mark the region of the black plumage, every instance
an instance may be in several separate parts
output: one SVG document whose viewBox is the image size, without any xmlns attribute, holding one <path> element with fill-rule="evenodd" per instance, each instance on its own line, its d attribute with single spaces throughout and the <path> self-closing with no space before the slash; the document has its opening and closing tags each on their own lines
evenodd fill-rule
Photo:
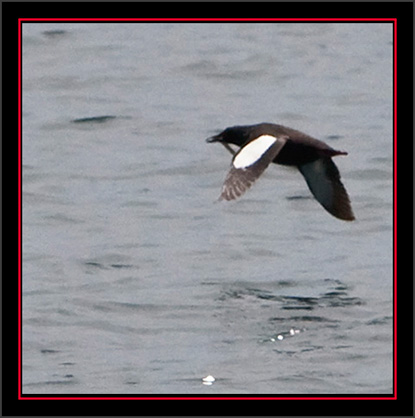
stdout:
<svg viewBox="0 0 415 418">
<path fill-rule="evenodd" d="M 355 219 L 348 194 L 342 183 L 339 171 L 331 158 L 338 155 L 347 155 L 346 151 L 337 151 L 325 143 L 299 131 L 280 125 L 268 123 L 262 123 L 257 125 L 245 126 L 236 126 L 228 128 L 219 134 L 207 139 L 208 142 L 219 142 L 226 146 L 232 153 L 229 143 L 241 147 L 234 155 L 231 168 L 225 180 L 220 199 L 231 200 L 240 197 L 264 171 L 271 162 L 278 164 L 297 167 L 305 179 L 310 190 L 319 203 L 330 213 L 337 218 L 350 221 Z"/>
</svg>

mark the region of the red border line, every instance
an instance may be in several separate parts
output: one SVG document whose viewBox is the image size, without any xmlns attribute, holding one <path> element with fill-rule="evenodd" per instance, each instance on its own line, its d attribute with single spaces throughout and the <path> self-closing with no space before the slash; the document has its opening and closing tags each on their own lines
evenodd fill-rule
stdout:
<svg viewBox="0 0 415 418">
<path fill-rule="evenodd" d="M 393 58 L 394 62 L 393 69 L 393 90 L 394 88 L 393 97 L 393 119 L 394 153 L 393 170 L 394 174 L 393 185 L 393 228 L 394 232 L 393 239 L 393 249 L 394 247 L 393 257 L 394 269 L 393 267 L 394 284 L 393 289 L 394 301 L 394 330 L 393 328 L 394 336 L 394 343 L 393 347 L 394 359 L 394 393 L 397 398 L 397 376 L 398 378 L 397 370 L 398 366 L 397 357 L 398 344 L 397 335 L 398 324 L 397 319 L 398 315 L 397 308 L 397 259 L 398 255 L 397 250 L 397 166 L 398 168 L 397 157 L 398 152 L 397 147 L 397 100 L 397 23 L 395 18 L 394 29 L 394 44 Z"/>
<path fill-rule="evenodd" d="M 258 22 L 279 22 L 283 21 L 292 22 L 371 22 L 396 22 L 397 18 L 20 18 L 19 22 L 82 22 L 152 22 L 222 22 L 226 23 L 231 22 L 249 22 L 253 23 Z"/>
<path fill-rule="evenodd" d="M 21 67 L 22 69 L 21 55 L 22 49 L 21 25 L 19 21 L 18 30 L 18 395 L 22 394 L 22 314 L 22 235 L 22 113 L 22 74 Z"/>
<path fill-rule="evenodd" d="M 18 336 L 18 400 L 397 400 L 397 395 L 397 269 L 397 244 L 396 240 L 397 232 L 397 18 L 18 18 L 18 25 L 18 193 L 18 325 L 19 329 Z M 244 397 L 220 396 L 161 396 L 75 396 L 36 396 L 30 395 L 26 396 L 22 394 L 22 285 L 22 108 L 22 24 L 31 22 L 81 22 L 85 23 L 92 22 L 180 22 L 184 23 L 211 22 L 225 23 L 236 22 L 335 22 L 388 22 L 393 23 L 394 48 L 393 55 L 393 85 L 394 89 L 393 98 L 393 120 L 394 126 L 393 130 L 394 152 L 394 186 L 393 197 L 394 247 L 393 256 L 394 266 L 393 273 L 394 307 L 393 311 L 394 315 L 394 358 L 393 362 L 394 392 L 389 396 L 327 396 L 269 396 L 249 396 Z"/>
<path fill-rule="evenodd" d="M 360 397 L 356 396 L 352 397 L 338 397 L 334 396 L 308 397 L 304 396 L 302 397 L 296 396 L 290 397 L 286 396 L 282 397 L 274 396 L 267 397 L 263 396 L 244 397 L 220 396 L 216 395 L 203 397 L 204 396 L 196 396 L 192 397 L 188 396 L 175 397 L 171 396 L 156 396 L 152 397 L 146 396 L 133 396 L 129 397 L 122 395 L 118 397 L 92 396 L 79 397 L 61 396 L 42 396 L 36 397 L 32 396 L 28 397 L 22 397 L 21 400 L 125 400 L 201 400 L 394 400 L 394 397 L 376 397 L 364 396 Z"/>
</svg>

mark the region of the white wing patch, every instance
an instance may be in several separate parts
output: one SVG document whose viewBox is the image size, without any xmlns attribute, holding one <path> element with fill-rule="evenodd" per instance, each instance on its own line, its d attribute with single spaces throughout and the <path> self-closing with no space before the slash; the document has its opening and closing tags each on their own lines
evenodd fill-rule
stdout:
<svg viewBox="0 0 415 418">
<path fill-rule="evenodd" d="M 281 150 L 284 146 L 287 140 L 286 136 L 276 137 L 264 135 L 251 142 L 239 151 L 234 158 L 233 162 L 224 183 L 221 194 L 220 199 L 233 200 L 243 195 L 248 189 L 260 176 Z M 245 152 L 247 147 L 250 147 L 250 152 Z M 255 141 L 256 145 L 251 145 Z"/>
<path fill-rule="evenodd" d="M 270 135 L 261 135 L 256 139 L 252 141 L 240 150 L 236 155 L 233 161 L 233 166 L 238 169 L 243 168 L 249 167 L 260 159 L 272 145 L 276 142 L 278 138 Z"/>
</svg>

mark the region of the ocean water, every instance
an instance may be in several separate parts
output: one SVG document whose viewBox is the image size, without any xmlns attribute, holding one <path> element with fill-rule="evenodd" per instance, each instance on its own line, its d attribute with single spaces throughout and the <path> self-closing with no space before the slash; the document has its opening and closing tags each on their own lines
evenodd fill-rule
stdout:
<svg viewBox="0 0 415 418">
<path fill-rule="evenodd" d="M 393 389 L 393 147 L 392 24 L 242 23 L 32 24 L 23 23 L 23 394 L 391 394 Z M 329 216 L 311 196 L 301 175 L 296 170 L 273 165 L 241 200 L 229 203 L 217 201 L 232 156 L 221 146 L 203 141 L 228 126 L 265 121 L 283 124 L 306 132 L 349 154 L 336 159 L 357 219 L 346 223 Z M 201 380 L 209 374 L 216 379 L 211 385 Z"/>
</svg>

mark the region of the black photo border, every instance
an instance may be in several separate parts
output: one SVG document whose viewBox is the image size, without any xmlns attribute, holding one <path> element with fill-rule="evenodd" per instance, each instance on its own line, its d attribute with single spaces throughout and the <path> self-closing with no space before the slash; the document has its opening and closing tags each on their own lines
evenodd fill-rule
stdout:
<svg viewBox="0 0 415 418">
<path fill-rule="evenodd" d="M 50 415 L 46 411 L 54 411 L 51 415 L 78 415 L 78 401 L 107 401 L 93 406 L 98 415 L 120 415 L 120 405 L 120 400 L 153 401 L 149 405 L 151 412 L 144 410 L 142 414 L 135 411 L 133 415 L 156 415 L 163 411 L 163 415 L 175 415 L 175 411 L 181 411 L 180 415 L 216 415 L 213 410 L 202 409 L 191 402 L 180 403 L 168 401 L 261 400 L 284 401 L 277 414 L 295 415 L 302 410 L 312 414 L 344 415 L 353 411 L 352 415 L 364 415 L 368 411 L 362 401 L 370 401 L 371 415 L 412 415 L 413 364 L 412 359 L 412 309 L 413 297 L 412 240 L 404 233 L 412 230 L 412 196 L 402 196 L 409 190 L 413 190 L 412 166 L 413 136 L 413 92 L 412 88 L 413 30 L 413 3 L 282 3 L 276 6 L 271 3 L 238 3 L 238 18 L 150 17 L 126 18 L 121 16 L 141 15 L 158 16 L 161 9 L 164 15 L 176 15 L 181 8 L 194 16 L 200 13 L 200 9 L 207 10 L 212 14 L 223 15 L 227 9 L 235 10 L 235 3 L 179 3 L 179 9 L 172 8 L 172 3 L 121 3 L 120 7 L 112 3 L 99 3 L 101 17 L 61 17 L 83 14 L 94 8 L 94 3 L 27 3 L 3 2 L 2 6 L 3 76 L 3 166 L 2 174 L 3 196 L 3 238 L 3 310 L 3 354 L 3 411 L 6 415 Z M 394 339 L 394 389 L 392 395 L 283 395 L 231 395 L 186 395 L 79 395 L 22 395 L 22 315 L 21 295 L 22 269 L 22 185 L 21 100 L 22 96 L 21 73 L 21 25 L 27 22 L 76 22 L 82 22 L 188 22 L 341 22 L 382 22 L 392 24 L 394 33 L 394 92 L 393 96 L 394 176 Z M 243 403 L 231 404 L 232 413 L 225 409 L 221 415 L 265 415 L 255 407 L 250 413 Z M 272 17 L 282 4 L 284 8 L 281 17 Z M 137 7 L 141 13 L 132 12 L 129 5 Z M 114 15 L 114 6 L 119 18 L 104 17 Z M 121 415 L 131 415 L 130 409 Z M 245 17 L 253 15 L 266 17 Z M 270 411 L 265 406 L 263 412 Z"/>
</svg>

